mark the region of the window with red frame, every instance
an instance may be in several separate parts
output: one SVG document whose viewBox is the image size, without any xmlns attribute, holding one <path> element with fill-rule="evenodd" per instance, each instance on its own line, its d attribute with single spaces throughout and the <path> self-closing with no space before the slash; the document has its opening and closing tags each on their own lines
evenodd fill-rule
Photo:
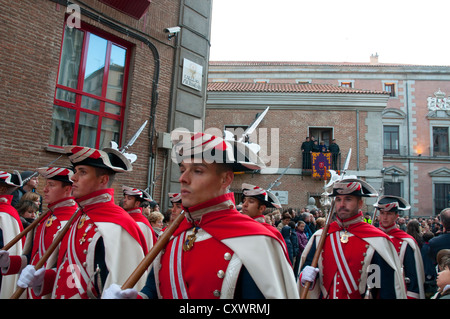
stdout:
<svg viewBox="0 0 450 319">
<path fill-rule="evenodd" d="M 50 146 L 79 145 L 98 148 L 109 147 L 112 140 L 119 144 L 123 123 L 125 107 L 130 45 L 120 40 L 86 26 L 79 28 L 73 28 L 66 26 L 64 31 L 58 76 L 55 93 L 51 129 Z"/>
</svg>

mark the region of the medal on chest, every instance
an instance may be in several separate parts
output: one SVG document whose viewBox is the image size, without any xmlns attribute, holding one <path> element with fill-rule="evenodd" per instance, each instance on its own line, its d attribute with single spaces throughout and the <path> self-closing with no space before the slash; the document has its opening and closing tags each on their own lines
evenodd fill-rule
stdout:
<svg viewBox="0 0 450 319">
<path fill-rule="evenodd" d="M 196 237 L 199 227 L 194 227 L 193 233 L 187 236 L 185 241 L 183 244 L 183 251 L 188 251 L 192 248 L 197 237 Z"/>
<path fill-rule="evenodd" d="M 92 227 L 92 224 L 89 224 L 86 228 L 82 236 L 79 240 L 81 246 L 86 240 L 86 238 L 87 234 Z"/>
<path fill-rule="evenodd" d="M 83 214 L 77 226 L 78 229 L 81 229 L 84 225 L 84 223 L 90 218 L 85 214 Z"/>
<path fill-rule="evenodd" d="M 348 242 L 349 238 L 347 230 L 344 230 L 344 233 L 341 234 L 340 239 L 341 243 L 345 243 L 344 244 Z"/>
<path fill-rule="evenodd" d="M 50 227 L 55 219 L 57 219 L 55 218 L 57 217 L 52 214 L 47 220 L 45 225 L 46 227 Z"/>
</svg>

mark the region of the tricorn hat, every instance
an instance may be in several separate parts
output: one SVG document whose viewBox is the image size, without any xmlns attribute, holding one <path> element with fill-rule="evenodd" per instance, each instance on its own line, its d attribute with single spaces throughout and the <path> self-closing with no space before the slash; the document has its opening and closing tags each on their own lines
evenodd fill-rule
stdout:
<svg viewBox="0 0 450 319">
<path fill-rule="evenodd" d="M 233 168 L 233 172 L 249 171 L 258 170 L 266 166 L 256 153 L 250 148 L 248 144 L 232 140 L 226 140 L 220 137 L 205 133 L 200 133 L 190 132 L 186 130 L 174 130 L 171 134 L 172 141 L 174 145 L 172 152 L 172 160 L 179 164 L 187 158 L 191 158 L 200 162 L 204 161 L 208 163 L 223 163 L 230 164 Z"/>
<path fill-rule="evenodd" d="M 181 203 L 181 193 L 171 193 L 167 194 L 169 195 L 169 200 L 173 203 Z"/>
<path fill-rule="evenodd" d="M 348 178 L 350 179 L 345 179 L 336 181 L 333 185 L 332 194 L 328 195 L 333 197 L 340 195 L 351 195 L 361 197 L 377 197 L 378 195 L 377 191 L 369 184 L 363 180 L 352 178 Z"/>
<path fill-rule="evenodd" d="M 119 151 L 111 148 L 107 148 L 100 150 L 93 148 L 73 145 L 69 145 L 64 147 L 64 152 L 68 155 L 69 159 L 74 166 L 81 165 L 86 165 L 106 169 L 111 170 L 118 173 L 123 172 L 127 172 L 132 171 L 132 166 L 130 161 Z"/>
<path fill-rule="evenodd" d="M 73 172 L 72 170 L 68 168 L 54 167 L 41 167 L 43 168 L 38 168 L 37 171 L 40 175 L 47 179 L 50 179 L 68 183 L 72 183 L 71 177 L 73 176 Z"/>
<path fill-rule="evenodd" d="M 400 197 L 391 195 L 382 195 L 378 200 L 373 206 L 377 208 L 378 209 L 382 209 L 385 211 L 390 211 L 395 212 L 409 210 L 411 207 L 409 203 L 404 199 Z"/>
<path fill-rule="evenodd" d="M 253 197 L 257 199 L 269 208 L 282 208 L 282 207 L 278 199 L 274 194 L 269 191 L 267 191 L 260 187 L 245 183 L 243 183 L 242 186 L 243 193 L 244 197 Z"/>
<path fill-rule="evenodd" d="M 143 191 L 137 188 L 134 188 L 126 186 L 122 186 L 123 193 L 124 195 L 128 195 L 135 196 L 137 200 L 141 201 L 141 202 L 145 201 L 144 195 Z"/>
<path fill-rule="evenodd" d="M 7 186 L 16 187 L 20 187 L 23 185 L 21 175 L 16 171 L 14 171 L 14 174 L 9 173 L 5 171 L 0 171 L 0 184 L 6 184 Z"/>
</svg>

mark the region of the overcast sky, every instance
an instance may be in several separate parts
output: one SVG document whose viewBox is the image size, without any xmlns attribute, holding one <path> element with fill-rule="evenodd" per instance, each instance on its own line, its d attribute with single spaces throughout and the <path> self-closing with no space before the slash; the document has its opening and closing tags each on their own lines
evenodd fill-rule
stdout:
<svg viewBox="0 0 450 319">
<path fill-rule="evenodd" d="M 420 64 L 425 65 L 450 65 L 450 0 L 428 0 L 424 1 L 410 0 L 308 0 L 213 0 L 212 28 L 210 61 L 307 61 L 330 62 L 369 62 L 371 55 L 378 53 L 380 63 Z"/>
</svg>

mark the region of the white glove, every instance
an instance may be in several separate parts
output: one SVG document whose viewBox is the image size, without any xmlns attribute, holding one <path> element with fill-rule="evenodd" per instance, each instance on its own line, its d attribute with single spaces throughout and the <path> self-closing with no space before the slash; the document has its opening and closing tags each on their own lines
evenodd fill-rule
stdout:
<svg viewBox="0 0 450 319">
<path fill-rule="evenodd" d="M 309 282 L 313 283 L 314 282 L 319 271 L 319 268 L 315 268 L 310 266 L 305 266 L 301 274 L 301 284 L 304 285 L 307 283 L 305 282 Z"/>
<path fill-rule="evenodd" d="M 0 268 L 8 268 L 10 265 L 10 261 L 9 252 L 4 250 L 0 250 Z"/>
<path fill-rule="evenodd" d="M 129 289 L 122 290 L 120 286 L 116 284 L 111 284 L 108 288 L 104 290 L 103 294 L 102 299 L 136 299 L 138 294 L 138 291 L 134 289 L 133 288 Z"/>
<path fill-rule="evenodd" d="M 43 284 L 45 272 L 46 269 L 44 267 L 39 269 L 40 270 L 36 270 L 34 266 L 30 265 L 27 265 L 22 271 L 19 278 L 17 282 L 17 286 L 24 288 L 41 286 Z"/>
</svg>

